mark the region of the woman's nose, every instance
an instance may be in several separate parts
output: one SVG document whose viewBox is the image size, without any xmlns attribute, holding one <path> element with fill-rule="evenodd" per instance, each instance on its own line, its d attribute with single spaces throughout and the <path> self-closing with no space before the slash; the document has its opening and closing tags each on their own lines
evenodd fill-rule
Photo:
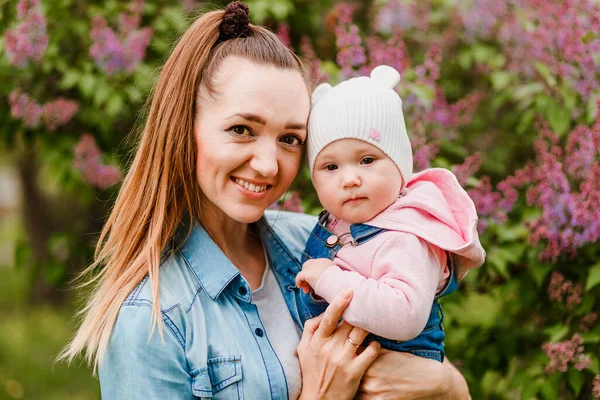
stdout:
<svg viewBox="0 0 600 400">
<path fill-rule="evenodd" d="M 263 143 L 256 143 L 254 154 L 250 162 L 250 167 L 259 173 L 263 177 L 268 178 L 276 176 L 278 172 L 277 148 L 276 144 L 267 144 Z"/>
</svg>

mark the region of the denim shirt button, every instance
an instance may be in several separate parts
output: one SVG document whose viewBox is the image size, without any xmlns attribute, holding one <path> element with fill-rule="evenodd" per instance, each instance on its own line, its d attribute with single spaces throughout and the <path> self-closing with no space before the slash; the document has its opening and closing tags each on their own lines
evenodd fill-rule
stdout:
<svg viewBox="0 0 600 400">
<path fill-rule="evenodd" d="M 240 286 L 238 290 L 240 295 L 245 296 L 247 293 L 247 288 L 244 286 Z"/>
<path fill-rule="evenodd" d="M 326 240 L 327 245 L 331 247 L 332 246 L 333 246 L 337 243 L 338 239 L 338 237 L 334 235 L 330 235 Z"/>
<path fill-rule="evenodd" d="M 255 334 L 260 337 L 262 337 L 264 333 L 262 329 L 260 328 L 256 328 L 255 330 Z"/>
</svg>

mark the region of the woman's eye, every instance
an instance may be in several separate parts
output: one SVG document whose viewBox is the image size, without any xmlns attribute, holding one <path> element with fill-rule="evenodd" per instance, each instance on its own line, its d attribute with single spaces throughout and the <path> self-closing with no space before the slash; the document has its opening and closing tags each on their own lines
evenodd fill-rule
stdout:
<svg viewBox="0 0 600 400">
<path fill-rule="evenodd" d="M 231 127 L 229 130 L 235 134 L 238 135 L 243 135 L 245 136 L 251 134 L 251 133 L 250 129 L 245 126 L 241 125 L 238 125 Z"/>
<path fill-rule="evenodd" d="M 333 171 L 338 169 L 338 166 L 334 164 L 327 164 L 325 167 L 325 169 L 329 171 Z"/>
<path fill-rule="evenodd" d="M 280 141 L 285 144 L 287 145 L 294 146 L 298 146 L 303 145 L 303 142 L 298 136 L 294 135 L 287 135 L 283 137 L 282 137 Z"/>
<path fill-rule="evenodd" d="M 366 157 L 361 160 L 362 165 L 363 164 L 369 164 L 373 163 L 375 159 L 372 157 Z"/>
</svg>

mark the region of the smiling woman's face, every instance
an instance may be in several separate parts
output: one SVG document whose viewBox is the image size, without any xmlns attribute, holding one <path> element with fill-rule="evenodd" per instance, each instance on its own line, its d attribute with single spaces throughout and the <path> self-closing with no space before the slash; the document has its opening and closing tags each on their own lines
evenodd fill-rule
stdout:
<svg viewBox="0 0 600 400">
<path fill-rule="evenodd" d="M 201 190 L 207 200 L 202 216 L 224 214 L 235 221 L 246 223 L 257 221 L 268 207 L 286 191 L 296 175 L 301 162 L 303 145 L 307 135 L 306 126 L 310 106 L 307 88 L 300 72 L 254 63 L 243 59 L 230 57 L 222 62 L 213 81 L 217 92 L 212 97 L 205 89 L 201 89 L 200 106 L 194 129 L 197 145 L 197 159 L 196 174 Z"/>
</svg>

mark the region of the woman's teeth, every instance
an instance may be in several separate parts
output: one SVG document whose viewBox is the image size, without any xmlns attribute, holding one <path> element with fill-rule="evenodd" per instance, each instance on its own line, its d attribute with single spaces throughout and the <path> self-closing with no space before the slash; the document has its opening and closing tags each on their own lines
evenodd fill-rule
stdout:
<svg viewBox="0 0 600 400">
<path fill-rule="evenodd" d="M 238 178 L 234 181 L 238 184 L 244 187 L 248 190 L 258 193 L 263 191 L 267 189 L 267 185 L 259 186 L 247 182 L 241 179 Z"/>
</svg>

